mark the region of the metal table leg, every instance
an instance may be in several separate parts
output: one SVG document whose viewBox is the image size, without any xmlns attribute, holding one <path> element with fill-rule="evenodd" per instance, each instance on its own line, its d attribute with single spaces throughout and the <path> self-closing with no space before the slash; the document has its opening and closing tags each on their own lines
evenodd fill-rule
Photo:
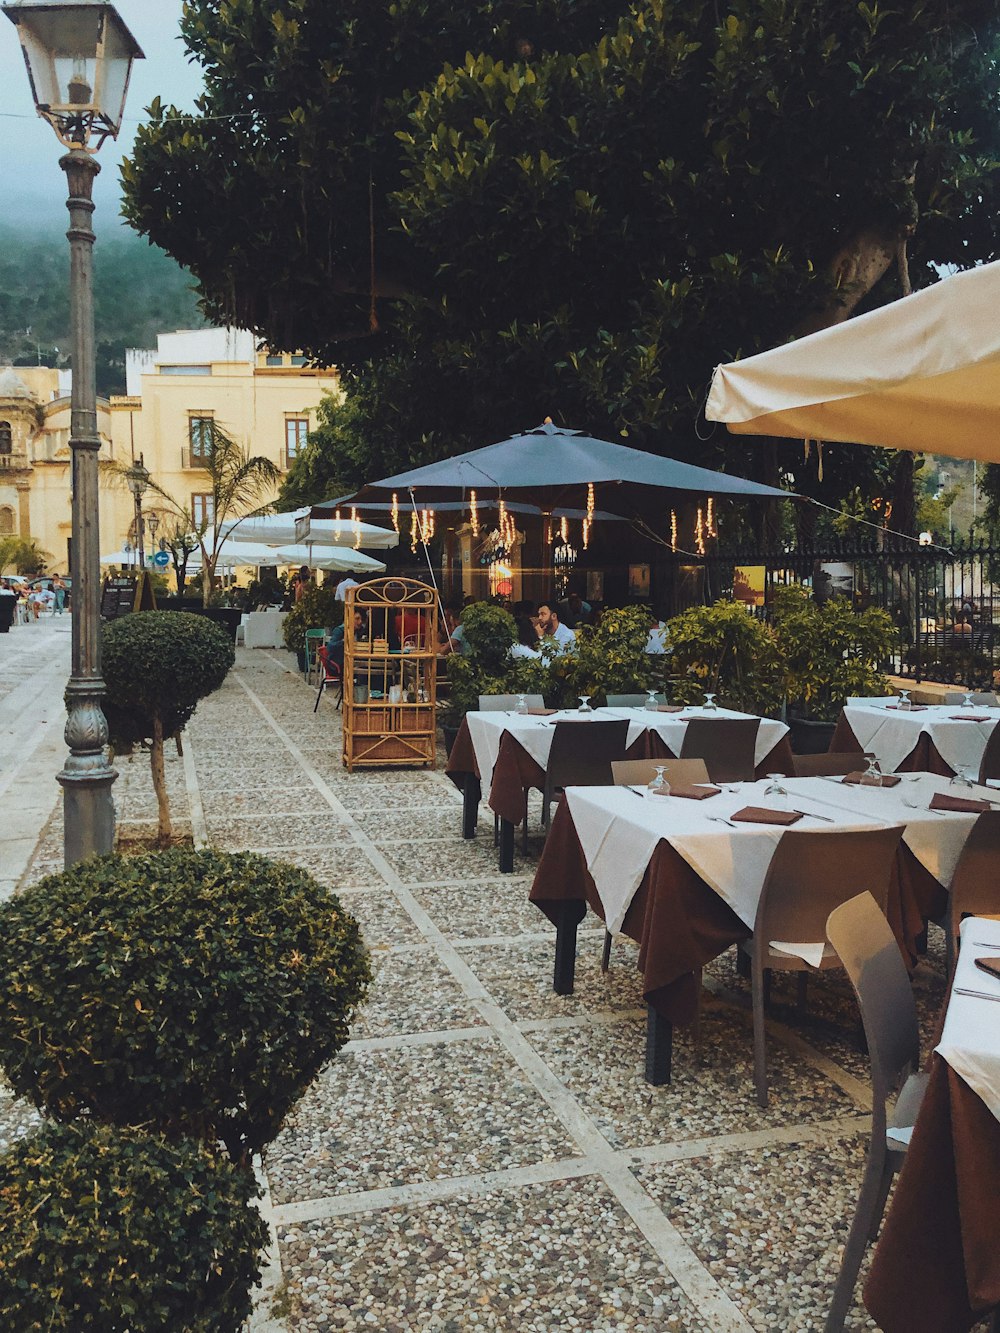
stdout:
<svg viewBox="0 0 1000 1333">
<path fill-rule="evenodd" d="M 645 1080 L 653 1086 L 661 1086 L 669 1084 L 671 1080 L 672 1046 L 672 1024 L 666 1019 L 651 1005 L 647 1003 L 647 1025 L 645 1067 Z"/>
<path fill-rule="evenodd" d="M 513 873 L 514 867 L 514 826 L 511 821 L 501 818 L 499 822 L 499 869 L 501 873 Z"/>
<path fill-rule="evenodd" d="M 584 904 L 573 902 L 560 903 L 559 915 L 556 921 L 556 939 L 553 987 L 556 994 L 567 995 L 572 994 L 574 989 L 577 933 L 577 927 L 586 909 Z"/>
<path fill-rule="evenodd" d="M 481 798 L 481 786 L 480 779 L 473 774 L 466 774 L 463 790 L 463 838 L 470 839 L 475 836 L 478 818 L 478 809 Z"/>
</svg>

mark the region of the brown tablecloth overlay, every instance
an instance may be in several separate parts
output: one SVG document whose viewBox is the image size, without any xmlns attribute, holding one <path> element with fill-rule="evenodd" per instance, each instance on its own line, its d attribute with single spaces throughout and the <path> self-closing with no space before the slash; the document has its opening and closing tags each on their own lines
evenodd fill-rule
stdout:
<svg viewBox="0 0 1000 1333">
<path fill-rule="evenodd" d="M 489 807 L 503 819 L 519 826 L 523 818 L 525 791 L 530 788 L 544 789 L 545 772 L 510 732 L 506 731 L 502 736 L 488 799 Z M 461 788 L 466 775 L 471 774 L 481 778 L 467 722 L 464 717 L 445 768 L 446 774 Z M 655 731 L 643 731 L 626 753 L 629 759 L 676 758 Z M 786 734 L 774 747 L 757 769 L 757 776 L 778 772 L 788 775 L 793 772 L 791 751 Z"/>
<path fill-rule="evenodd" d="M 986 1105 L 939 1055 L 931 1055 L 930 1080 L 864 1288 L 864 1304 L 884 1333 L 964 1333 L 1000 1302 L 1000 1124 Z"/>
<path fill-rule="evenodd" d="M 667 841 L 659 841 L 623 923 L 622 932 L 639 944 L 638 968 L 642 974 L 643 999 L 675 1025 L 691 1023 L 697 1008 L 696 972 L 734 943 L 749 938 L 751 932 L 717 893 L 705 883 Z M 555 813 L 529 897 L 550 920 L 556 921 L 563 903 L 578 902 L 582 919 L 588 903 L 603 920 L 603 911 L 567 804 L 562 802 Z M 890 887 L 887 916 L 911 966 L 917 955 L 917 941 L 930 917 L 940 915 L 946 905 L 946 892 L 902 843 Z"/>
<path fill-rule="evenodd" d="M 954 771 L 943 759 L 927 733 L 921 732 L 913 749 L 900 764 L 896 772 L 927 772 L 943 776 L 954 776 Z M 842 712 L 838 719 L 833 737 L 829 748 L 831 752 L 861 752 L 862 748 Z"/>
</svg>

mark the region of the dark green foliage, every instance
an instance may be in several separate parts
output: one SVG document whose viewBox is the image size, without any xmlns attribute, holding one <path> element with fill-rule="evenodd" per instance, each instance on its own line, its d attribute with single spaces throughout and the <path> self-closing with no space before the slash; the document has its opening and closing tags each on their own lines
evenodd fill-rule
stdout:
<svg viewBox="0 0 1000 1333">
<path fill-rule="evenodd" d="M 348 1037 L 348 1023 L 371 978 L 356 922 L 342 911 L 338 899 L 302 870 L 255 855 L 175 850 L 151 856 L 97 858 L 42 881 L 0 907 L 0 1062 L 14 1090 L 62 1121 L 82 1116 L 225 1142 L 235 1161 L 273 1140 L 289 1110 Z"/>
<path fill-rule="evenodd" d="M 283 636 L 286 647 L 295 652 L 303 651 L 305 647 L 305 634 L 308 629 L 331 628 L 343 622 L 344 614 L 344 603 L 336 598 L 334 587 L 309 587 L 294 605 L 283 623 Z"/>
<path fill-rule="evenodd" d="M 570 669 L 566 686 L 578 697 L 585 694 L 592 696 L 592 702 L 603 702 L 608 693 L 639 693 L 663 682 L 656 677 L 662 672 L 662 657 L 651 658 L 646 649 L 652 617 L 645 607 L 634 606 L 616 610 L 605 610 L 598 626 L 578 626 L 574 653 L 562 655 Z"/>
<path fill-rule="evenodd" d="M 107 688 L 106 707 L 112 744 L 120 753 L 136 742 L 153 739 L 155 720 L 161 719 L 164 739 L 175 735 L 191 717 L 200 699 L 220 688 L 235 660 L 235 650 L 229 635 L 205 617 L 185 612 L 136 612 L 105 624 L 102 631 L 103 673 Z"/>
<path fill-rule="evenodd" d="M 0 1159 L 0 1325 L 9 1333 L 197 1333 L 238 1333 L 251 1310 L 250 1291 L 260 1278 L 257 1255 L 268 1240 L 267 1228 L 253 1203 L 257 1193 L 253 1175 L 203 1144 L 186 1138 L 172 1142 L 156 1135 L 81 1121 L 72 1125 L 46 1124 Z"/>
</svg>

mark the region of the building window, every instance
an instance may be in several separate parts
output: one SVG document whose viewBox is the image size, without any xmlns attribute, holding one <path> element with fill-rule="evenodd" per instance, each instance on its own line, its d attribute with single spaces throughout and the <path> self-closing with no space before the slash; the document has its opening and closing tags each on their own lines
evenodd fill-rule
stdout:
<svg viewBox="0 0 1000 1333">
<path fill-rule="evenodd" d="M 191 498 L 191 512 L 195 528 L 200 531 L 214 522 L 214 498 L 212 493 L 192 493 Z"/>
<path fill-rule="evenodd" d="M 177 364 L 173 365 L 160 365 L 158 369 L 161 376 L 210 376 L 212 372 L 212 364 Z"/>
<path fill-rule="evenodd" d="M 284 355 L 278 355 L 268 355 L 266 358 L 266 367 L 281 367 L 285 365 Z"/>
<path fill-rule="evenodd" d="M 285 419 L 286 438 L 285 443 L 285 468 L 290 468 L 306 444 L 309 427 L 308 417 L 295 417 Z"/>
<path fill-rule="evenodd" d="M 304 367 L 308 365 L 309 359 L 305 356 L 296 354 L 291 357 L 291 365 L 294 367 Z"/>
<path fill-rule="evenodd" d="M 12 452 L 12 429 L 9 421 L 0 421 L 0 455 L 10 455 Z"/>
<path fill-rule="evenodd" d="M 14 520 L 14 510 L 8 507 L 0 507 L 0 537 L 13 535 L 15 531 Z"/>
<path fill-rule="evenodd" d="M 189 433 L 190 467 L 208 467 L 211 457 L 213 444 L 214 422 L 213 417 L 206 415 L 190 415 L 189 420 Z"/>
</svg>

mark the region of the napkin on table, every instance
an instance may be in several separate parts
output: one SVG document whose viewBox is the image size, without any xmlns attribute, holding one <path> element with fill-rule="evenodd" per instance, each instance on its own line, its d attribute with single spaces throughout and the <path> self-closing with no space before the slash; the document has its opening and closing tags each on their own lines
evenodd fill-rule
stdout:
<svg viewBox="0 0 1000 1333">
<path fill-rule="evenodd" d="M 735 822 L 750 822 L 784 826 L 793 824 L 799 821 L 802 817 L 800 813 L 792 811 L 783 811 L 761 807 L 747 806 L 728 817 Z"/>
<path fill-rule="evenodd" d="M 901 776 L 894 774 L 883 774 L 878 785 L 885 788 L 889 788 L 894 787 L 901 782 Z M 851 785 L 859 785 L 863 776 L 862 772 L 858 771 L 847 774 L 842 780 L 843 783 Z"/>
<path fill-rule="evenodd" d="M 689 799 L 702 800 L 720 794 L 721 788 L 708 785 L 671 785 L 669 790 L 657 791 L 653 794 L 675 796 Z"/>
<path fill-rule="evenodd" d="M 956 797 L 946 793 L 938 792 L 932 797 L 929 807 L 931 809 L 972 813 L 978 813 L 990 811 L 993 807 L 989 801 L 974 798 Z"/>
</svg>

